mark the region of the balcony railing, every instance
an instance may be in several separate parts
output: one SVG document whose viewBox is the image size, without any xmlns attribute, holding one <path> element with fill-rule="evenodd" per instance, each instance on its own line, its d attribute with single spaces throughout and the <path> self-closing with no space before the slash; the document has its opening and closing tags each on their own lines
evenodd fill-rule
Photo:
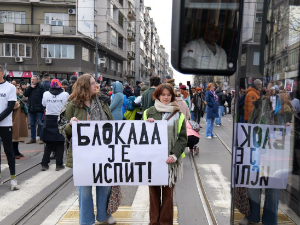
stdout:
<svg viewBox="0 0 300 225">
<path fill-rule="evenodd" d="M 40 0 L 40 2 L 57 2 L 61 4 L 63 2 L 69 3 L 73 3 L 76 4 L 76 0 Z"/>
<path fill-rule="evenodd" d="M 135 77 L 135 72 L 131 70 L 129 70 L 126 72 L 126 76 L 129 77 Z"/>
<path fill-rule="evenodd" d="M 130 60 L 134 60 L 135 58 L 135 52 L 131 51 L 128 51 L 127 56 L 128 54 L 128 59 Z"/>
<path fill-rule="evenodd" d="M 15 24 L 15 32 L 18 33 L 27 33 L 40 34 L 40 25 L 36 25 L 24 24 Z"/>
<path fill-rule="evenodd" d="M 129 8 L 128 13 L 127 15 L 129 20 L 132 21 L 136 19 L 136 15 L 133 9 L 131 8 Z"/>
<path fill-rule="evenodd" d="M 130 41 L 135 41 L 136 35 L 132 30 L 128 30 L 127 35 L 127 39 Z"/>
<path fill-rule="evenodd" d="M 76 33 L 76 27 L 74 26 L 75 27 L 67 26 L 51 26 L 51 34 L 58 34 L 71 35 L 75 35 Z"/>
</svg>

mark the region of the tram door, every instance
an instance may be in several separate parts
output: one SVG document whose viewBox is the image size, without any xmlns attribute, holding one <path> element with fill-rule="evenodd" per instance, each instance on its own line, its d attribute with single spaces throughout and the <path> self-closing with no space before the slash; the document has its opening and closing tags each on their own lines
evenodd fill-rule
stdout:
<svg viewBox="0 0 300 225">
<path fill-rule="evenodd" d="M 285 224 L 300 224 L 300 86 L 299 79 L 300 17 L 300 1 L 294 0 L 255 0 L 243 1 L 213 0 L 173 0 L 172 43 L 172 64 L 174 68 L 183 73 L 203 75 L 233 76 L 235 80 L 234 97 L 235 112 L 234 117 L 232 167 L 232 195 L 231 224 L 250 224 L 251 222 L 268 225 Z"/>
</svg>

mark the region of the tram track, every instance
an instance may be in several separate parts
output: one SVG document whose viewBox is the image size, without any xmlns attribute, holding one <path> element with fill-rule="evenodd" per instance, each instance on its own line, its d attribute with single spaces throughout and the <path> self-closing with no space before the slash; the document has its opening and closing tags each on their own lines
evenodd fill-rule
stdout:
<svg viewBox="0 0 300 225">
<path fill-rule="evenodd" d="M 197 164 L 195 159 L 194 154 L 189 154 L 189 157 L 191 162 L 194 167 L 194 175 L 196 182 L 199 195 L 206 215 L 207 221 L 209 225 L 218 225 L 218 223 L 210 203 L 206 192 L 204 186 L 199 172 L 197 168 Z M 229 153 L 230 154 L 232 154 L 232 151 L 222 138 L 217 135 L 216 132 L 213 132 L 214 134 L 219 140 Z"/>
<path fill-rule="evenodd" d="M 36 203 L 35 202 L 34 206 L 29 209 L 21 216 L 14 222 L 13 221 L 12 225 L 20 225 L 25 224 L 40 210 L 55 196 L 71 182 L 73 181 L 73 174 L 71 170 L 70 173 L 65 179 L 64 179 L 60 182 L 53 188 L 42 198 Z"/>
<path fill-rule="evenodd" d="M 31 206 L 25 210 L 22 214 L 17 216 L 14 220 L 10 222 L 10 224 L 15 225 L 20 225 L 25 224 L 37 213 L 63 189 L 71 182 L 73 181 L 73 175 L 72 171 L 68 171 L 67 174 L 65 174 L 63 178 L 55 182 L 56 184 L 49 190 L 33 203 L 27 205 Z M 35 170 L 37 168 L 35 167 L 40 167 L 41 163 L 39 162 L 40 163 L 35 163 L 22 171 L 16 174 L 16 177 L 23 175 L 23 176 Z M 4 184 L 9 182 L 10 180 L 11 179 L 6 179 L 2 181 Z M 25 208 L 24 206 L 23 209 Z"/>
</svg>

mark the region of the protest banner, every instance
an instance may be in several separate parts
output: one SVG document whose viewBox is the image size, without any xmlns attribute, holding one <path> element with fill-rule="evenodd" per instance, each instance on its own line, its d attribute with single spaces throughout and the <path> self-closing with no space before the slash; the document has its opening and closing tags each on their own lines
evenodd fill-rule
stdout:
<svg viewBox="0 0 300 225">
<path fill-rule="evenodd" d="M 74 186 L 102 186 L 125 185 L 168 185 L 168 166 L 166 162 L 168 155 L 167 121 L 162 120 L 152 123 L 144 121 L 121 121 L 80 121 L 72 125 L 73 168 Z"/>
<path fill-rule="evenodd" d="M 237 146 L 234 147 L 233 179 L 232 183 L 236 187 L 259 188 L 269 188 L 286 189 L 287 184 L 289 167 L 290 161 L 291 145 L 290 141 L 291 137 L 291 126 L 274 125 L 252 124 L 240 123 L 236 126 L 238 127 L 237 138 Z"/>
</svg>

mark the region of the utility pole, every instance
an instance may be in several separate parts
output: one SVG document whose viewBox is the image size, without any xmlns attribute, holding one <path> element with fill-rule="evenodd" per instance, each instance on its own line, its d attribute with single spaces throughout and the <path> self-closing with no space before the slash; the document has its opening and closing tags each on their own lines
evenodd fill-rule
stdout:
<svg viewBox="0 0 300 225">
<path fill-rule="evenodd" d="M 96 40 L 95 49 L 95 79 L 97 83 L 98 80 L 98 39 L 96 34 L 95 42 Z"/>
</svg>

